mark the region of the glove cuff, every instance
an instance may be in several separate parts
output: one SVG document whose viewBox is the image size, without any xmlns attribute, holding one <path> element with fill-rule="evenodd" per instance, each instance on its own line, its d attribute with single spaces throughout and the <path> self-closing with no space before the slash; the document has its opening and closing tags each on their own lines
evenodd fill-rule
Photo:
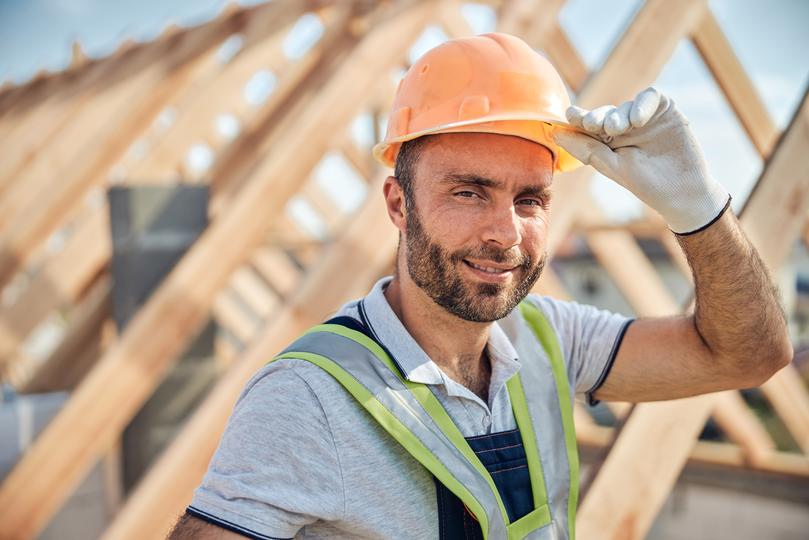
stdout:
<svg viewBox="0 0 809 540">
<path fill-rule="evenodd" d="M 720 219 L 730 206 L 732 198 L 732 196 L 728 195 L 727 201 L 724 206 L 719 212 L 711 221 L 697 229 L 691 231 L 685 232 L 676 232 L 672 230 L 676 235 L 681 236 L 686 236 L 701 232 L 709 227 L 714 223 Z"/>
<path fill-rule="evenodd" d="M 714 223 L 725 211 L 730 204 L 731 196 L 720 183 L 708 176 L 703 179 L 704 191 L 698 196 L 692 193 L 690 197 L 686 190 L 680 191 L 681 198 L 677 208 L 670 208 L 668 214 L 663 216 L 673 233 L 680 235 L 689 235 L 700 231 Z"/>
</svg>

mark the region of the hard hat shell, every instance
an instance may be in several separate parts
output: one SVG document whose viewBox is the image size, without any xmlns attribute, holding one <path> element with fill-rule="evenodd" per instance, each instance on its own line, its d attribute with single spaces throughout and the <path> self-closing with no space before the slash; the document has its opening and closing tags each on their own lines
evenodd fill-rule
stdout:
<svg viewBox="0 0 809 540">
<path fill-rule="evenodd" d="M 549 61 L 516 36 L 504 33 L 488 33 L 476 36 L 449 40 L 428 51 L 412 65 L 398 85 L 391 110 L 385 140 L 373 147 L 373 156 L 389 168 L 394 166 L 401 143 L 424 135 L 457 132 L 480 132 L 519 136 L 547 147 L 553 155 L 554 172 L 568 171 L 581 166 L 580 162 L 553 141 L 552 134 L 555 129 L 574 129 L 566 120 L 565 111 L 571 103 L 562 79 Z"/>
</svg>

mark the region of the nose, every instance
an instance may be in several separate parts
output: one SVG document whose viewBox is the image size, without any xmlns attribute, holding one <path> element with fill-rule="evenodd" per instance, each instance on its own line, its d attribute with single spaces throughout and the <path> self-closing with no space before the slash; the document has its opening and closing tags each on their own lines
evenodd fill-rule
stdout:
<svg viewBox="0 0 809 540">
<path fill-rule="evenodd" d="M 487 217 L 483 240 L 487 243 L 492 243 L 503 249 L 507 249 L 520 244 L 522 239 L 520 219 L 516 212 L 516 210 L 512 204 L 493 207 Z"/>
</svg>

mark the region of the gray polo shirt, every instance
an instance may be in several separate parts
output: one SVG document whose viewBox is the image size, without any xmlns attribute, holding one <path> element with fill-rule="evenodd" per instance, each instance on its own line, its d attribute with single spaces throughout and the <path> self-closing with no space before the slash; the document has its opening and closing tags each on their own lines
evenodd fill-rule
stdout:
<svg viewBox="0 0 809 540">
<path fill-rule="evenodd" d="M 275 362 L 255 374 L 242 391 L 209 468 L 190 505 L 188 512 L 252 538 L 395 538 L 438 539 L 438 521 L 435 484 L 430 473 L 393 440 L 335 379 L 311 363 L 288 359 Z M 492 366 L 488 403 L 446 375 L 416 343 L 393 312 L 383 293 L 391 277 L 379 280 L 362 302 L 372 330 L 394 355 L 410 381 L 428 384 L 465 437 L 516 429 L 505 382 L 521 368 L 514 347 L 498 324 L 492 325 L 487 347 Z M 530 295 L 555 330 L 563 353 L 571 388 L 580 397 L 602 384 L 630 318 L 593 307 Z M 358 300 L 344 305 L 337 314 L 358 318 Z M 537 426 L 559 419 L 550 417 L 532 419 Z M 559 440 L 557 450 L 564 453 L 564 442 Z M 558 538 L 567 538 L 567 531 L 559 531 Z"/>
</svg>

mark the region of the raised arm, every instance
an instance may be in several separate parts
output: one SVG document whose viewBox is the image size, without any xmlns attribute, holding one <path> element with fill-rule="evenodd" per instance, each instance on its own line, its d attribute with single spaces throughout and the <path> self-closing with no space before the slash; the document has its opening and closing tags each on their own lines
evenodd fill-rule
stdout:
<svg viewBox="0 0 809 540">
<path fill-rule="evenodd" d="M 727 389 L 757 387 L 792 359 L 792 347 L 788 338 L 784 314 L 778 302 L 778 293 L 756 251 L 742 232 L 734 215 L 728 208 L 717 221 L 703 231 L 687 236 L 678 236 L 678 240 L 689 261 L 694 277 L 696 302 L 694 314 L 667 318 L 640 318 L 628 328 L 608 378 L 595 394 L 598 399 L 628 401 L 651 401 L 684 397 Z"/>
<path fill-rule="evenodd" d="M 653 89 L 648 89 L 619 107 L 607 107 L 589 111 L 573 108 L 568 113 L 571 123 L 589 131 L 591 135 L 562 133 L 556 140 L 575 156 L 624 186 L 661 214 L 674 232 L 689 262 L 694 279 L 696 304 L 694 314 L 671 317 L 638 319 L 627 330 L 608 377 L 594 395 L 598 399 L 638 402 L 672 399 L 728 389 L 758 386 L 791 360 L 792 354 L 784 313 L 779 303 L 777 290 L 755 249 L 744 234 L 729 207 L 730 196 L 709 173 L 700 149 L 685 119 L 670 99 Z"/>
</svg>

